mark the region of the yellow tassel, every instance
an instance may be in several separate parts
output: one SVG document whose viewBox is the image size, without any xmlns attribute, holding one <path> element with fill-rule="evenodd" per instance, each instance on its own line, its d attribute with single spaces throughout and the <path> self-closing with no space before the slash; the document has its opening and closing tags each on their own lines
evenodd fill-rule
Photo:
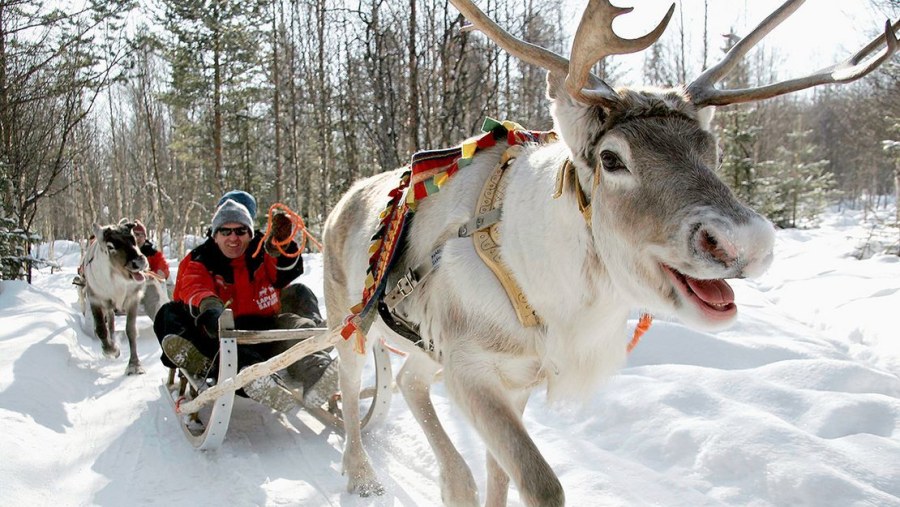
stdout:
<svg viewBox="0 0 900 507">
<path fill-rule="evenodd" d="M 477 148 L 477 143 L 473 140 L 474 141 L 467 141 L 462 144 L 461 149 L 461 159 L 468 159 L 473 157 Z"/>
<path fill-rule="evenodd" d="M 357 328 L 354 334 L 355 334 L 354 350 L 361 355 L 365 355 L 366 343 L 366 337 L 364 333 L 358 328 Z"/>
<path fill-rule="evenodd" d="M 502 124 L 508 131 L 525 130 L 521 125 L 516 122 L 508 120 L 503 120 Z"/>
</svg>

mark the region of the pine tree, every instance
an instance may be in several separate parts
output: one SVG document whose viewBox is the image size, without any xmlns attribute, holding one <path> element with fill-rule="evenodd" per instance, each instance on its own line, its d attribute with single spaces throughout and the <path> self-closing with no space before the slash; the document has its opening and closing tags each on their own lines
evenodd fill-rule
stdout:
<svg viewBox="0 0 900 507">
<path fill-rule="evenodd" d="M 254 169 L 258 169 L 256 148 L 260 143 L 255 136 L 263 109 L 260 105 L 267 97 L 261 85 L 267 81 L 263 47 L 264 31 L 270 26 L 271 11 L 260 1 L 245 2 L 234 0 L 205 0 L 197 2 L 184 2 L 180 0 L 163 0 L 164 12 L 158 21 L 166 30 L 159 35 L 160 46 L 166 48 L 166 56 L 171 66 L 170 90 L 163 99 L 173 108 L 177 142 L 176 155 L 191 170 L 198 172 L 209 167 L 212 179 L 207 188 L 214 194 L 220 194 L 233 185 L 254 192 Z"/>
<path fill-rule="evenodd" d="M 719 136 L 722 150 L 721 161 L 718 171 L 723 180 L 741 200 L 752 205 L 757 204 L 757 164 L 753 156 L 759 128 L 753 125 L 753 113 L 744 106 L 736 106 L 717 115 L 720 132 Z"/>
<path fill-rule="evenodd" d="M 30 255 L 27 249 L 29 245 L 33 244 L 41 239 L 39 235 L 24 230 L 17 226 L 16 219 L 0 216 L 0 280 L 14 280 L 19 279 L 27 275 L 27 268 L 37 260 Z"/>
<path fill-rule="evenodd" d="M 833 175 L 827 171 L 828 161 L 819 156 L 819 148 L 810 141 L 812 131 L 799 128 L 788 135 L 785 145 L 778 147 L 778 155 L 772 163 L 765 165 L 765 174 L 759 178 L 759 187 L 757 209 L 781 228 L 793 228 L 804 222 L 813 222 L 824 209 L 835 187 Z"/>
<path fill-rule="evenodd" d="M 722 152 L 720 165 L 718 171 L 723 180 L 741 200 L 751 205 L 756 205 L 757 181 L 757 162 L 754 155 L 760 129 L 754 115 L 754 111 L 748 105 L 736 105 L 718 111 L 716 115 L 719 131 L 719 139 Z M 724 88 L 746 88 L 749 84 L 748 69 L 742 60 L 729 75 L 723 84 Z M 722 48 L 723 53 L 727 53 L 739 39 L 734 33 L 724 34 L 725 44 Z"/>
<path fill-rule="evenodd" d="M 895 201 L 896 213 L 894 226 L 900 231 L 900 117 L 888 118 L 892 123 L 888 133 L 891 138 L 882 140 L 882 144 L 884 151 L 888 153 L 893 160 Z M 896 254 L 900 257 L 900 239 L 898 239 L 898 244 Z"/>
</svg>

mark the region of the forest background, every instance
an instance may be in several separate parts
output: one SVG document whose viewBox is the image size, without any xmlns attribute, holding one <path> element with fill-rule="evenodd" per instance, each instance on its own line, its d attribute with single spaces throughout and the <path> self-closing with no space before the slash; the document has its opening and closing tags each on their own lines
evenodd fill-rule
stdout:
<svg viewBox="0 0 900 507">
<path fill-rule="evenodd" d="M 514 120 L 537 131 L 552 128 L 545 91 L 545 72 L 510 57 L 478 33 L 460 31 L 463 20 L 447 0 L 194 0 L 42 2 L 38 0 L 0 0 L 0 279 L 30 278 L 31 267 L 44 261 L 32 255 L 32 244 L 60 239 L 84 240 L 92 225 L 137 216 L 150 226 L 151 238 L 178 259 L 185 253 L 185 238 L 203 234 L 219 195 L 237 187 L 255 194 L 263 210 L 272 202 L 282 202 L 300 213 L 317 236 L 328 212 L 355 179 L 405 165 L 414 151 L 449 147 L 478 131 L 485 116 Z M 877 215 L 887 199 L 900 193 L 900 57 L 895 56 L 877 71 L 852 85 L 823 87 L 758 103 L 723 108 L 715 115 L 721 150 L 720 176 L 744 199 L 781 227 L 808 226 L 827 204 L 861 206 Z M 594 72 L 611 83 L 667 86 L 687 82 L 735 43 L 737 35 L 710 32 L 707 0 L 682 0 L 665 36 L 641 56 L 640 83 L 619 82 L 634 75 L 614 56 L 597 65 Z M 547 0 L 483 0 L 479 5 L 513 35 L 567 55 L 572 33 L 561 3 Z M 724 85 L 733 88 L 797 76 L 782 64 L 789 47 L 764 47 L 745 60 Z M 896 0 L 866 0 L 858 4 L 896 21 L 900 8 Z M 900 256 L 899 215 L 881 217 L 895 239 L 889 248 Z M 884 24 L 875 23 L 868 37 L 875 37 Z"/>
</svg>

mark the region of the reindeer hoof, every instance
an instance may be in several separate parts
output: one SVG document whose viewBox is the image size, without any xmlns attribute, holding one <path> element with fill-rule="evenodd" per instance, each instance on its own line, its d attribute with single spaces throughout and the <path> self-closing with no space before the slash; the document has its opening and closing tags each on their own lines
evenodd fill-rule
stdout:
<svg viewBox="0 0 900 507">
<path fill-rule="evenodd" d="M 117 347 L 114 347 L 110 348 L 104 348 L 103 350 L 103 354 L 105 357 L 112 358 L 118 358 L 120 355 L 120 351 Z"/>
<path fill-rule="evenodd" d="M 362 497 L 368 497 L 373 495 L 380 496 L 384 494 L 385 490 L 383 486 L 376 480 L 370 480 L 366 481 L 352 481 L 348 486 L 348 491 L 351 493 L 357 494 Z"/>
<path fill-rule="evenodd" d="M 138 374 L 145 374 L 144 368 L 139 364 L 129 364 L 125 372 L 127 376 Z"/>
</svg>

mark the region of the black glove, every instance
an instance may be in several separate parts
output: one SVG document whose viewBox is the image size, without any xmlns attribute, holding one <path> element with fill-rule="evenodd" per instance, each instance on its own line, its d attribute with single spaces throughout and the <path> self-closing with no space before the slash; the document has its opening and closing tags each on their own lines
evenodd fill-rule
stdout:
<svg viewBox="0 0 900 507">
<path fill-rule="evenodd" d="M 218 321 L 224 310 L 224 304 L 219 298 L 213 297 L 207 297 L 202 300 L 199 308 L 200 312 L 195 321 L 196 325 L 204 336 L 211 339 L 218 339 L 218 334 L 219 326 Z"/>
<path fill-rule="evenodd" d="M 275 243 L 281 244 L 292 238 L 293 224 L 289 216 L 284 212 L 277 210 L 273 210 L 272 214 L 271 233 L 264 245 L 267 253 L 273 257 L 277 257 L 281 254 Z"/>
</svg>

